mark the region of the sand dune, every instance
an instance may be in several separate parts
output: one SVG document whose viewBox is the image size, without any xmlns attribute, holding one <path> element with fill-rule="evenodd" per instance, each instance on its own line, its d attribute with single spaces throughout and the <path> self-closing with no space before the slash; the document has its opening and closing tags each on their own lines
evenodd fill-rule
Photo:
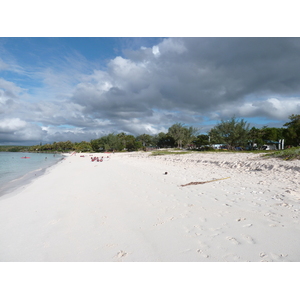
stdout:
<svg viewBox="0 0 300 300">
<path fill-rule="evenodd" d="M 118 153 L 105 155 L 104 162 L 91 162 L 89 154 L 69 156 L 30 184 L 0 198 L 0 261 L 161 261 L 211 262 L 236 261 L 300 261 L 300 231 L 299 222 L 300 192 L 298 187 L 300 162 L 265 159 L 256 154 L 233 153 L 200 153 L 183 155 L 149 156 L 149 153 Z M 191 182 L 205 182 L 212 181 L 208 183 L 182 186 Z"/>
</svg>

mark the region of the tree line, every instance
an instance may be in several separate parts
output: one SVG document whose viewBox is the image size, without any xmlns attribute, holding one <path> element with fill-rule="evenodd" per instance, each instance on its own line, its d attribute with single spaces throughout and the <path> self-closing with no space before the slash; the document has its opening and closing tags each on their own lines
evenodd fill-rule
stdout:
<svg viewBox="0 0 300 300">
<path fill-rule="evenodd" d="M 210 143 L 222 143 L 227 144 L 229 148 L 240 147 L 250 147 L 254 145 L 259 149 L 265 144 L 276 142 L 283 139 L 285 140 L 285 145 L 289 147 L 294 147 L 300 145 L 300 115 L 294 115 L 294 114 L 289 117 L 290 121 L 285 123 L 283 126 L 287 128 L 280 128 L 263 126 L 262 128 L 258 128 L 252 127 L 251 130 L 248 123 L 242 119 L 243 120 L 238 120 L 234 117 L 227 121 L 223 120 L 213 128 L 209 131 Z"/>
<path fill-rule="evenodd" d="M 145 150 L 150 147 L 155 148 L 185 147 L 187 144 L 191 144 L 197 137 L 196 136 L 197 129 L 193 127 L 187 127 L 180 123 L 176 123 L 169 128 L 167 133 L 161 132 L 156 135 L 143 134 L 135 136 L 122 132 L 117 134 L 113 133 L 103 136 L 97 139 L 94 139 L 89 142 L 83 141 L 79 143 L 73 143 L 70 141 L 56 142 L 49 144 L 29 146 L 29 151 L 38 151 L 61 152 L 72 151 L 83 152 L 116 151 L 130 151 Z"/>
<path fill-rule="evenodd" d="M 143 134 L 135 136 L 122 132 L 117 134 L 113 133 L 94 139 L 89 142 L 85 141 L 78 143 L 72 143 L 71 141 L 55 142 L 51 144 L 37 145 L 27 147 L 28 151 L 69 152 L 67 151 L 88 152 L 111 151 L 128 151 L 145 150 L 149 148 L 173 148 L 210 149 L 211 145 L 216 144 L 227 144 L 229 149 L 235 149 L 235 147 L 242 147 L 245 149 L 250 145 L 256 144 L 258 149 L 263 145 L 271 141 L 277 141 L 281 139 L 285 139 L 285 145 L 296 146 L 300 146 L 300 115 L 291 115 L 288 122 L 284 124 L 284 128 L 269 127 L 265 126 L 261 128 L 252 127 L 242 119 L 240 120 L 233 117 L 229 120 L 222 120 L 206 134 L 199 134 L 199 129 L 192 127 L 188 127 L 181 123 L 173 124 L 166 133 L 162 132 L 155 135 Z"/>
</svg>

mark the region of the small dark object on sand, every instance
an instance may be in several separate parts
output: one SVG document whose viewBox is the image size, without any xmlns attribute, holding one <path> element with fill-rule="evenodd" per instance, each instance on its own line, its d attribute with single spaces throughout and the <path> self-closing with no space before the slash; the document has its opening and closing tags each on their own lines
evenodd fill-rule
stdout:
<svg viewBox="0 0 300 300">
<path fill-rule="evenodd" d="M 169 172 L 165 172 L 164 175 L 167 175 L 168 173 Z"/>
</svg>

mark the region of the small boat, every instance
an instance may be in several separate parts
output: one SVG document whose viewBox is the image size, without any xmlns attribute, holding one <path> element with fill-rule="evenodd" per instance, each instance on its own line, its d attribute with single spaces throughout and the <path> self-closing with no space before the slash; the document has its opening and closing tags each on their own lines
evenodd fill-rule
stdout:
<svg viewBox="0 0 300 300">
<path fill-rule="evenodd" d="M 20 157 L 23 159 L 27 159 L 31 157 L 28 157 L 24 156 L 26 157 Z"/>
</svg>

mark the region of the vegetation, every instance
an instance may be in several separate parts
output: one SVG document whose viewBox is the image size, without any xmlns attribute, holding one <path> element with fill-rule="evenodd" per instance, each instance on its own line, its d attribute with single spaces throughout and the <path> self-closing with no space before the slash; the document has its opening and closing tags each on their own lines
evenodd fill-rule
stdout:
<svg viewBox="0 0 300 300">
<path fill-rule="evenodd" d="M 27 152 L 30 147 L 31 146 L 0 146 L 0 152 Z"/>
<path fill-rule="evenodd" d="M 245 120 L 239 120 L 234 117 L 227 121 L 222 120 L 206 134 L 197 135 L 198 130 L 193 127 L 188 127 L 181 123 L 174 124 L 168 129 L 167 133 L 161 132 L 155 135 L 143 134 L 137 136 L 129 135 L 123 132 L 117 134 L 111 133 L 89 142 L 85 141 L 78 143 L 73 143 L 70 141 L 64 141 L 30 146 L 0 146 L 0 151 L 21 152 L 29 151 L 36 152 L 68 152 L 72 151 L 81 152 L 120 151 L 154 150 L 160 148 L 183 148 L 193 150 L 216 151 L 213 147 L 214 144 L 222 144 L 226 145 L 226 150 L 250 150 L 257 149 L 256 152 L 264 145 L 268 143 L 274 143 L 284 139 L 286 148 L 295 147 L 300 146 L 300 115 L 291 115 L 288 122 L 284 124 L 284 128 L 270 128 L 266 126 L 259 128 L 252 127 L 250 130 L 249 125 Z M 298 148 L 291 148 L 284 151 L 278 151 L 271 155 L 289 159 L 299 158 Z M 182 154 L 187 152 L 161 151 L 153 152 L 153 155 L 176 154 Z"/>
<path fill-rule="evenodd" d="M 212 143 L 216 143 L 227 144 L 229 147 L 229 149 L 234 149 L 235 147 L 247 144 L 249 131 L 249 124 L 245 121 L 243 119 L 239 121 L 233 117 L 228 121 L 222 121 L 217 125 L 211 129 L 209 134 L 211 138 Z"/>
<path fill-rule="evenodd" d="M 113 133 L 95 140 L 91 140 L 91 144 L 93 151 L 97 152 L 100 151 L 121 151 L 125 150 L 130 151 L 135 151 L 143 147 L 141 146 L 143 145 L 141 141 L 137 141 L 135 137 L 132 135 L 127 135 L 123 132 L 118 134 L 113 134 Z"/>
<path fill-rule="evenodd" d="M 196 128 L 190 127 L 188 128 L 184 126 L 184 125 L 180 123 L 176 123 L 170 127 L 168 131 L 168 135 L 174 139 L 175 143 L 177 143 L 178 148 L 186 147 L 189 144 L 195 139 L 195 135 L 198 130 Z"/>
<path fill-rule="evenodd" d="M 286 160 L 289 160 L 300 159 L 300 147 L 291 147 L 293 148 L 284 149 L 286 150 L 275 151 L 271 153 L 265 154 L 266 157 L 270 157 L 279 158 Z"/>
<path fill-rule="evenodd" d="M 283 125 L 287 127 L 284 132 L 284 135 L 286 139 L 287 144 L 291 145 L 292 146 L 299 146 L 300 144 L 300 115 L 294 115 L 294 114 L 289 117 L 290 120 L 291 121 L 286 123 Z"/>
<path fill-rule="evenodd" d="M 160 148 L 173 148 L 175 145 L 175 139 L 167 133 L 164 133 L 162 132 L 154 136 L 153 140 L 153 144 L 155 147 L 155 145 Z"/>
<path fill-rule="evenodd" d="M 88 152 L 92 151 L 92 148 L 90 143 L 85 141 L 83 141 L 79 143 L 73 143 L 70 141 L 67 141 L 63 142 L 55 142 L 51 144 L 48 143 L 43 145 L 40 143 L 39 145 L 27 146 L 23 147 L 20 146 L 18 147 L 23 148 L 19 151 L 40 152 L 67 152 L 71 151 L 84 152 Z M 2 151 L 1 149 L 0 147 L 0 151 Z M 22 150 L 25 149 L 27 150 Z M 7 150 L 10 151 L 12 150 Z"/>
<path fill-rule="evenodd" d="M 193 143 L 197 149 L 198 148 L 203 147 L 207 149 L 208 151 L 208 148 L 212 148 L 208 145 L 210 144 L 210 139 L 209 135 L 205 134 L 201 134 L 197 136 L 196 139 L 194 139 Z"/>
<path fill-rule="evenodd" d="M 162 150 L 158 150 L 160 151 L 154 151 L 150 154 L 153 156 L 166 155 L 172 154 L 170 155 L 174 155 L 187 154 L 191 152 L 186 151 L 179 151 L 173 152 L 175 151 Z"/>
</svg>

